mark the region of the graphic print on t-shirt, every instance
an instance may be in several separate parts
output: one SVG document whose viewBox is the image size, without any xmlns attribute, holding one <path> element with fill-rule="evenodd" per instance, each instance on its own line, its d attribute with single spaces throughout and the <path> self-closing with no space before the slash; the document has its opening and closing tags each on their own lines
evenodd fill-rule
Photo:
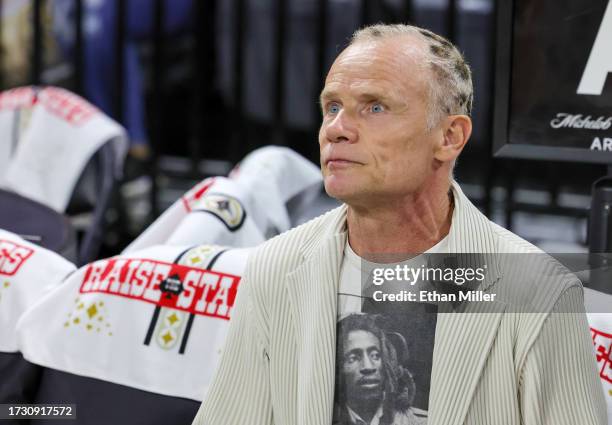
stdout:
<svg viewBox="0 0 612 425">
<path fill-rule="evenodd" d="M 373 293 L 370 289 L 361 287 L 362 269 L 359 257 L 347 246 L 341 272 L 338 302 L 338 318 L 336 340 L 336 370 L 335 403 L 333 425 L 386 425 L 427 424 L 427 415 L 432 363 L 438 307 L 434 304 L 412 302 L 384 303 L 374 301 L 368 294 Z"/>
</svg>

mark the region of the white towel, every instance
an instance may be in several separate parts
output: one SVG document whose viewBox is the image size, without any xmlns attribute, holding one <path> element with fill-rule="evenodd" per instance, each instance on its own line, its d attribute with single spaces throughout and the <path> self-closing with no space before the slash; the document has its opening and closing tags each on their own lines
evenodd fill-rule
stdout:
<svg viewBox="0 0 612 425">
<path fill-rule="evenodd" d="M 299 209 L 309 204 L 319 195 L 322 185 L 322 179 L 320 169 L 309 161 L 289 148 L 274 146 L 267 146 L 253 151 L 249 154 L 235 167 L 230 176 L 236 183 L 249 197 L 249 203 L 259 227 L 265 229 L 271 226 L 276 228 L 281 233 L 289 229 L 291 225 L 286 205 L 288 201 L 293 200 L 295 209 Z"/>
<path fill-rule="evenodd" d="M 234 170 L 229 178 L 217 177 L 206 179 L 195 186 L 169 208 L 122 252 L 127 253 L 157 244 L 185 245 L 211 243 L 236 247 L 254 246 L 264 241 L 272 228 L 274 232 L 282 232 L 288 230 L 291 226 L 286 204 L 290 199 L 296 208 L 309 204 L 319 193 L 322 181 L 319 169 L 310 162 L 288 148 L 274 147 L 266 147 L 257 150 L 247 156 Z"/>
<path fill-rule="evenodd" d="M 3 134 L 5 142 L 16 146 L 8 148 L 4 146 L 0 152 L 6 167 L 0 174 L 0 186 L 42 203 L 60 212 L 65 210 L 75 186 L 86 164 L 97 150 L 106 143 L 112 143 L 115 153 L 115 173 L 120 174 L 127 149 L 126 133 L 122 127 L 84 99 L 63 89 L 55 87 L 44 87 L 39 92 L 29 86 L 3 93 L 0 97 L 0 134 Z M 20 119 L 25 115 L 31 114 L 28 120 Z"/>
<path fill-rule="evenodd" d="M 226 249 L 218 246 L 202 246 L 191 249 L 175 246 L 155 246 L 144 250 L 94 262 L 74 272 L 65 283 L 24 315 L 18 323 L 20 349 L 27 360 L 36 364 L 78 375 L 94 378 L 160 394 L 202 401 L 217 365 L 225 339 L 235 297 L 249 251 L 245 249 Z"/>
<path fill-rule="evenodd" d="M 198 184 L 172 205 L 153 223 L 129 245 L 122 252 L 126 254 L 158 244 L 177 245 L 192 245 L 210 243 L 238 247 L 254 246 L 264 241 L 265 237 L 263 232 L 255 223 L 244 201 L 246 197 L 244 193 L 233 181 L 223 177 L 216 177 L 207 179 Z"/>
<path fill-rule="evenodd" d="M 66 276 L 77 268 L 74 265 L 53 252 L 25 241 L 17 235 L 0 229 L 0 352 L 19 352 L 16 335 L 16 326 L 18 319 L 26 310 L 34 305 L 53 289 L 58 287 Z"/>
</svg>

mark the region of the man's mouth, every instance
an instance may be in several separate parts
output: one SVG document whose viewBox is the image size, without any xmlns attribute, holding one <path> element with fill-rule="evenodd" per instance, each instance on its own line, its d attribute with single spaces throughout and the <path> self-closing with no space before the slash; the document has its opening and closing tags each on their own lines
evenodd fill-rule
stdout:
<svg viewBox="0 0 612 425">
<path fill-rule="evenodd" d="M 331 168 L 339 168 L 351 166 L 360 164 L 358 162 L 349 160 L 348 159 L 338 158 L 331 158 L 326 161 L 326 165 Z"/>
<path fill-rule="evenodd" d="M 374 378 L 363 378 L 358 381 L 358 385 L 363 388 L 368 389 L 374 389 L 379 387 L 381 383 L 380 379 Z"/>
</svg>

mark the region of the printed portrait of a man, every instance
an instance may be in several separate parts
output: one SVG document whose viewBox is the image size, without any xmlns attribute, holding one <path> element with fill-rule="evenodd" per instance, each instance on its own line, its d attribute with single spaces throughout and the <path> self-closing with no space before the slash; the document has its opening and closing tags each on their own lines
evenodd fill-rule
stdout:
<svg viewBox="0 0 612 425">
<path fill-rule="evenodd" d="M 414 408 L 412 404 L 415 396 L 416 388 L 412 375 L 402 362 L 408 356 L 405 339 L 398 332 L 385 332 L 382 316 L 362 313 L 353 313 L 342 318 L 338 323 L 338 349 L 336 357 L 336 378 L 337 386 L 333 425 L 388 425 L 427 424 L 426 412 Z"/>
</svg>

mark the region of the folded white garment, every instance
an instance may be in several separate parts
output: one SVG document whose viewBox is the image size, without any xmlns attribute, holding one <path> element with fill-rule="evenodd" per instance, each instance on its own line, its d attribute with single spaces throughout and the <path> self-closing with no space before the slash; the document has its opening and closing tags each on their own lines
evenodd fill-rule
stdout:
<svg viewBox="0 0 612 425">
<path fill-rule="evenodd" d="M 84 99 L 66 90 L 55 87 L 46 87 L 39 90 L 33 87 L 23 87 L 0 93 L 0 132 L 3 136 L 3 146 L 0 150 L 0 165 L 4 165 L 0 172 L 0 187 L 6 188 L 46 205 L 60 212 L 65 210 L 78 180 L 89 160 L 100 147 L 107 143 L 111 143 L 115 154 L 115 173 L 120 174 L 127 149 L 127 139 L 125 131 L 122 127 Z"/>
<path fill-rule="evenodd" d="M 288 148 L 270 146 L 258 149 L 243 159 L 229 177 L 216 177 L 205 179 L 190 190 L 180 199 L 170 206 L 166 211 L 125 249 L 122 253 L 128 253 L 157 244 L 188 245 L 211 243 L 236 247 L 254 246 L 264 241 L 271 232 L 278 233 L 288 230 L 291 226 L 287 206 L 290 200 L 294 208 L 299 209 L 309 204 L 319 194 L 322 180 L 318 167 Z"/>
<path fill-rule="evenodd" d="M 23 315 L 18 324 L 19 348 L 29 362 L 58 370 L 165 395 L 202 401 L 218 362 L 225 339 L 234 302 L 249 249 L 229 249 L 217 246 L 200 246 L 188 249 L 177 246 L 155 246 L 145 250 L 97 261 L 83 267 L 71 275 L 64 284 Z"/>
<path fill-rule="evenodd" d="M 254 246 L 266 240 L 264 234 L 257 226 L 244 202 L 244 193 L 233 181 L 223 177 L 215 177 L 204 180 L 189 191 L 180 199 L 173 204 L 153 223 L 140 235 L 124 249 L 123 254 L 131 253 L 157 244 L 178 245 L 192 245 L 210 243 L 238 247 Z"/>
</svg>

